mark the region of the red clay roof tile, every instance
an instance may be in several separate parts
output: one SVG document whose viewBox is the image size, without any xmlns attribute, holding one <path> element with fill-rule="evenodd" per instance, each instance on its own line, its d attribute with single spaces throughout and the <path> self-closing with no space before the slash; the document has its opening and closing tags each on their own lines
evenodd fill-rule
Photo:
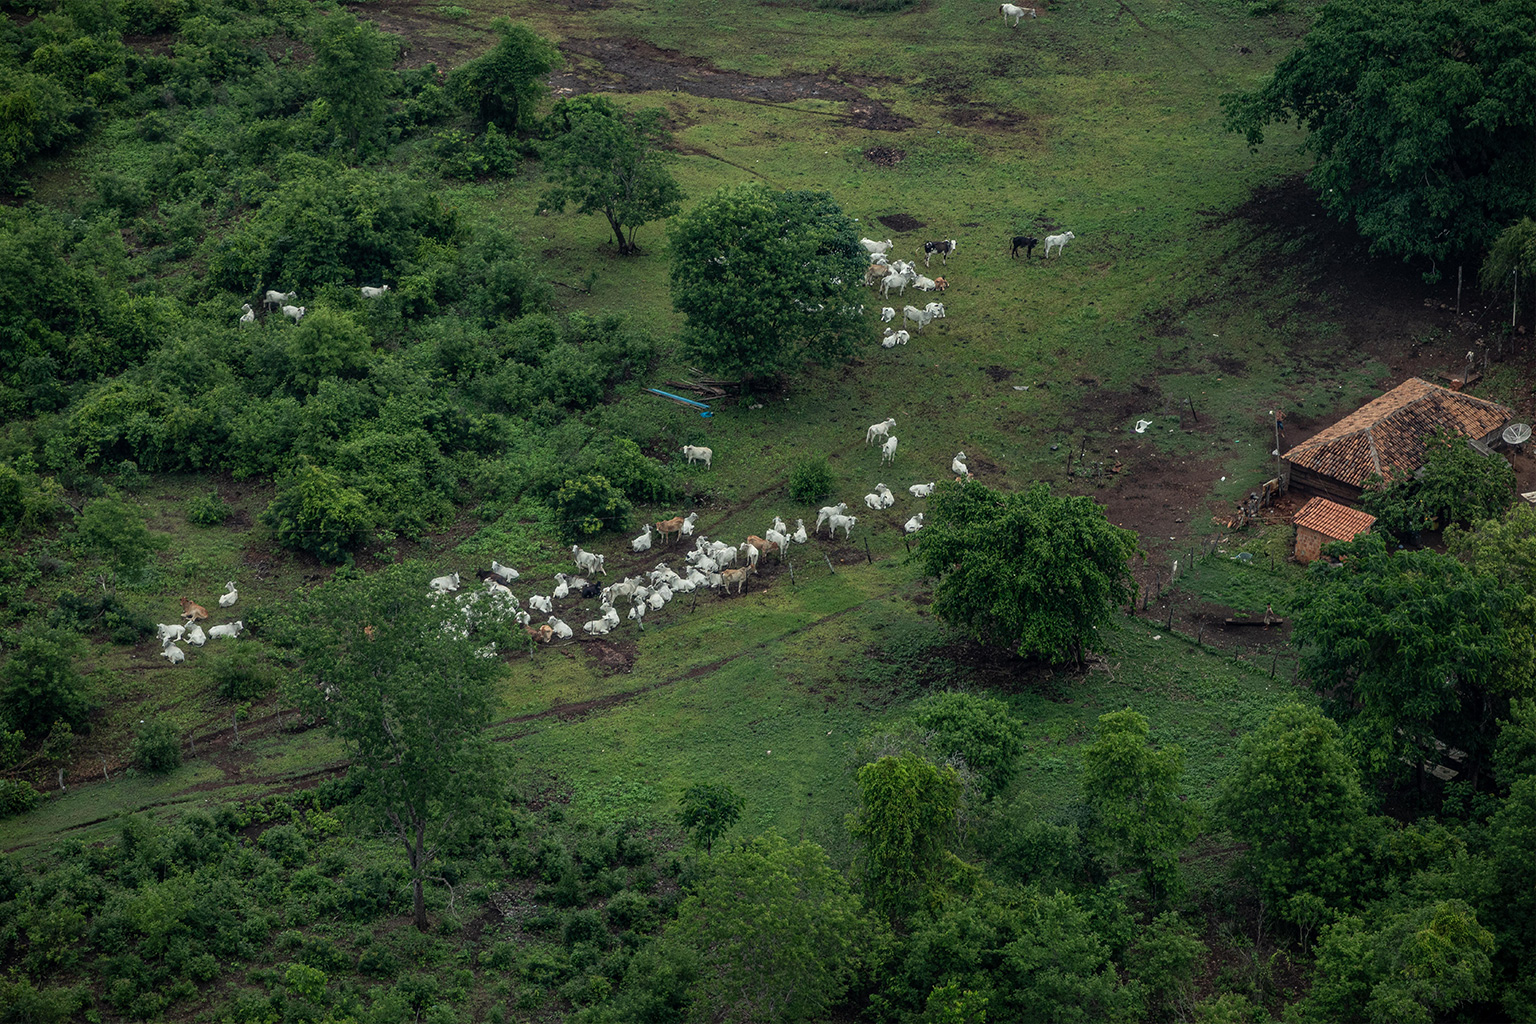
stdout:
<svg viewBox="0 0 1536 1024">
<path fill-rule="evenodd" d="M 1328 538 L 1345 541 L 1352 540 L 1359 534 L 1368 532 L 1377 518 L 1373 516 L 1321 497 L 1315 497 L 1306 503 L 1293 517 L 1294 525 L 1312 530 Z"/>
</svg>

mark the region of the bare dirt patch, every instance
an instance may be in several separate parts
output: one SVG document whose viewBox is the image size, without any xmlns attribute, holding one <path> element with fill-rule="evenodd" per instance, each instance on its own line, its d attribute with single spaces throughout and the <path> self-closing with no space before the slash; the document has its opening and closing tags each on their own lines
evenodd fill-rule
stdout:
<svg viewBox="0 0 1536 1024">
<path fill-rule="evenodd" d="M 913 127 L 915 122 L 890 110 L 885 104 L 866 95 L 864 89 L 878 82 L 863 76 L 841 76 L 835 67 L 823 73 L 780 76 L 758 76 L 720 68 L 707 61 L 672 50 L 666 50 L 634 37 L 565 40 L 560 47 L 570 58 L 568 69 L 551 76 L 551 85 L 558 96 L 598 91 L 625 92 L 679 92 L 702 97 L 777 105 L 812 99 L 845 103 L 842 114 L 826 114 L 854 127 L 876 131 L 901 131 Z"/>
<path fill-rule="evenodd" d="M 393 0 L 386 6 L 376 6 L 370 3 L 346 5 L 348 10 L 360 18 L 372 21 L 383 31 L 402 36 L 406 41 L 397 58 L 396 68 L 415 69 L 432 63 L 445 72 L 477 55 L 489 45 L 488 37 L 473 46 L 456 36 L 475 36 L 480 34 L 462 20 L 445 16 L 437 12 L 446 4 L 438 0 L 427 2 L 413 2 L 409 0 Z"/>
<path fill-rule="evenodd" d="M 863 154 L 866 160 L 879 166 L 894 166 L 904 160 L 907 154 L 904 150 L 889 147 L 879 146 L 865 150 Z"/>
<path fill-rule="evenodd" d="M 880 223 L 893 231 L 902 232 L 915 230 L 924 227 L 925 223 L 906 213 L 899 213 L 877 217 Z"/>
<path fill-rule="evenodd" d="M 633 642 L 599 640 L 583 643 L 583 649 L 596 670 L 604 675 L 613 675 L 632 671 L 639 646 Z"/>
</svg>

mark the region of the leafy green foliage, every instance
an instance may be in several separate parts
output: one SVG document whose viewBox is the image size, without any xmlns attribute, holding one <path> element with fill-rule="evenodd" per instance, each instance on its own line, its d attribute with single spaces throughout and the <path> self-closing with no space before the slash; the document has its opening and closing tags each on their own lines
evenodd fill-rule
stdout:
<svg viewBox="0 0 1536 1024">
<path fill-rule="evenodd" d="M 553 494 L 553 503 L 563 535 L 575 540 L 596 535 L 607 530 L 622 530 L 628 527 L 633 511 L 632 507 L 622 492 L 600 474 L 589 474 L 573 479 L 566 479 Z"/>
<path fill-rule="evenodd" d="M 9 655 L 0 669 L 0 712 L 9 726 L 22 731 L 30 741 L 39 741 L 48 733 L 55 721 L 64 721 L 76 730 L 85 729 L 93 704 L 85 680 L 73 664 L 80 648 L 78 637 L 68 630 L 46 627 L 34 620 L 8 640 Z"/>
<path fill-rule="evenodd" d="M 1448 552 L 1464 562 L 1478 575 L 1490 576 L 1500 584 L 1507 599 L 1501 606 L 1505 634 L 1512 650 L 1508 671 L 1512 691 L 1527 692 L 1536 681 L 1536 591 L 1529 586 L 1529 581 L 1536 578 L 1536 508 L 1522 501 L 1511 507 L 1502 519 L 1488 519 L 1469 530 L 1447 529 L 1444 539 Z"/>
<path fill-rule="evenodd" d="M 135 766 L 141 770 L 155 774 L 165 774 L 181 766 L 181 734 L 174 724 L 165 719 L 156 719 L 141 726 L 133 740 L 132 759 Z"/>
<path fill-rule="evenodd" d="M 1383 538 L 1373 534 L 1327 549 L 1347 559 L 1340 570 L 1318 561 L 1306 572 L 1295 593 L 1294 637 L 1301 650 L 1299 672 L 1323 698 L 1324 711 L 1343 727 L 1348 747 L 1371 776 L 1392 778 L 1431 755 L 1438 739 L 1482 759 L 1493 742 L 1491 728 L 1508 703 L 1510 644 L 1503 628 L 1502 610 L 1511 598 L 1493 577 L 1477 575 L 1453 558 L 1431 551 L 1388 552 Z"/>
<path fill-rule="evenodd" d="M 263 521 L 275 530 L 278 541 L 284 546 L 313 553 L 326 562 L 339 563 L 348 558 L 348 551 L 367 542 L 371 535 L 372 525 L 367 503 L 361 493 L 342 484 L 338 476 L 305 460 L 280 487 L 279 491 L 262 516 Z"/>
<path fill-rule="evenodd" d="M 641 225 L 672 216 L 679 210 L 683 192 L 665 166 L 670 155 L 664 148 L 671 138 L 664 125 L 665 111 L 653 107 L 629 115 L 606 96 L 591 94 L 558 101 L 546 122 L 547 140 L 540 149 L 546 178 L 553 184 L 541 201 L 549 208 L 562 212 L 568 203 L 574 203 L 581 214 L 602 213 L 608 221 L 621 255 L 636 252 L 634 234 Z"/>
<path fill-rule="evenodd" d="M 1236 836 L 1248 844 L 1247 863 L 1263 896 L 1284 916 L 1293 895 L 1309 892 L 1329 906 L 1342 906 L 1363 893 L 1365 808 L 1357 772 L 1344 747 L 1340 728 L 1315 709 L 1294 703 L 1277 709 L 1264 725 L 1241 740 L 1238 768 L 1225 785 L 1217 808 Z"/>
<path fill-rule="evenodd" d="M 868 941 L 868 926 L 857 898 L 821 848 L 807 840 L 793 846 L 771 832 L 724 850 L 709 861 L 709 871 L 679 908 L 677 922 L 666 932 L 665 943 L 687 951 L 698 966 L 692 993 L 696 1019 L 734 1019 L 785 1023 L 824 1018 L 848 988 L 860 950 Z"/>
<path fill-rule="evenodd" d="M 1182 1018 L 1194 993 L 1195 974 L 1209 953 L 1206 947 L 1197 937 L 1193 928 L 1175 912 L 1167 911 L 1156 916 L 1127 953 L 1127 973 L 1142 987 L 1154 1017 L 1161 1018 L 1173 1013 Z"/>
<path fill-rule="evenodd" d="M 477 112 L 480 118 L 509 134 L 515 134 L 531 122 L 540 99 L 548 94 L 547 79 L 549 72 L 561 64 L 561 56 L 555 46 L 526 27 L 499 18 L 491 27 L 501 37 L 489 52 L 460 66 L 449 76 L 447 87 L 449 94 L 464 109 Z"/>
<path fill-rule="evenodd" d="M 797 502 L 813 503 L 831 495 L 835 486 L 835 480 L 829 465 L 824 458 L 797 463 L 789 475 L 787 490 L 789 497 Z"/>
<path fill-rule="evenodd" d="M 857 313 L 857 289 L 868 263 L 853 223 L 828 193 L 804 191 L 777 192 L 758 182 L 719 189 L 670 224 L 672 302 L 685 319 L 684 354 L 713 373 L 746 378 L 776 377 L 799 370 L 808 362 L 828 363 L 847 359 L 866 327 Z"/>
<path fill-rule="evenodd" d="M 1128 709 L 1099 716 L 1097 739 L 1083 749 L 1082 791 L 1096 818 L 1090 839 L 1106 857 L 1142 871 L 1142 880 L 1149 892 L 1158 897 L 1177 892 L 1180 886 L 1178 855 L 1195 833 L 1191 811 L 1179 800 L 1178 789 L 1183 768 L 1183 753 L 1178 747 L 1155 748 L 1150 745 L 1148 721 L 1141 714 Z"/>
<path fill-rule="evenodd" d="M 381 131 L 396 79 L 390 70 L 399 48 L 397 38 L 379 32 L 377 25 L 370 21 L 359 21 L 348 12 L 336 11 L 323 18 L 310 40 L 315 54 L 315 84 L 323 107 L 321 117 L 331 122 L 354 150 L 374 140 Z"/>
<path fill-rule="evenodd" d="M 1353 218 L 1376 252 L 1440 261 L 1481 249 L 1518 217 L 1530 214 L 1533 154 L 1528 144 L 1536 114 L 1524 100 L 1536 80 L 1525 41 L 1536 34 L 1536 9 L 1526 0 L 1504 0 L 1470 5 L 1444 0 L 1428 4 L 1402 0 L 1335 0 L 1324 6 L 1301 47 L 1281 60 L 1270 80 L 1255 91 L 1223 97 L 1227 130 L 1245 134 L 1251 147 L 1262 143 L 1267 124 L 1294 119 L 1310 133 L 1305 146 L 1318 155 L 1309 179 L 1327 209 L 1338 218 Z"/>
<path fill-rule="evenodd" d="M 1514 290 L 1518 275 L 1528 281 L 1536 276 L 1536 222 L 1527 215 L 1503 230 L 1493 242 L 1479 272 L 1479 283 L 1484 291 L 1496 294 L 1506 294 Z"/>
<path fill-rule="evenodd" d="M 1459 436 L 1439 431 L 1427 441 L 1422 474 L 1366 491 L 1362 496 L 1362 508 L 1387 524 L 1388 530 L 1403 540 L 1413 539 L 1418 529 L 1465 525 L 1500 518 L 1509 510 L 1515 489 L 1515 472 L 1503 457 L 1481 455 Z"/>
<path fill-rule="evenodd" d="M 979 779 L 978 788 L 985 797 L 994 796 L 1007 786 L 1018 768 L 1017 762 L 1024 749 L 1022 727 L 1002 701 L 959 692 L 950 692 L 933 695 L 918 704 L 915 720 L 921 728 L 933 731 L 933 747 L 949 757 L 959 757 Z"/>
<path fill-rule="evenodd" d="M 83 553 L 93 556 L 106 566 L 109 581 L 134 580 L 141 576 L 155 552 L 165 545 L 165 537 L 150 533 L 141 514 L 125 500 L 114 495 L 90 501 L 85 507 L 77 525 L 75 544 Z"/>
<path fill-rule="evenodd" d="M 1294 1009 L 1297 1022 L 1362 1021 L 1379 1024 L 1408 1021 L 1430 1022 L 1462 1005 L 1486 997 L 1491 979 L 1493 936 L 1479 924 L 1473 910 L 1460 900 L 1445 900 L 1394 915 L 1375 929 L 1350 916 L 1327 929 L 1319 946 L 1312 994 Z"/>
<path fill-rule="evenodd" d="M 953 767 L 938 766 L 914 753 L 900 757 L 888 756 L 861 767 L 857 774 L 862 807 L 849 821 L 850 833 L 861 843 L 864 862 L 863 883 L 871 903 L 893 917 L 902 916 L 919 903 L 925 890 L 939 879 L 954 831 L 961 793 L 960 777 Z"/>
<path fill-rule="evenodd" d="M 712 851 L 712 843 L 731 827 L 739 818 L 745 801 L 728 786 L 723 784 L 698 784 L 685 790 L 678 816 L 679 822 L 693 837 L 695 844 L 704 847 L 707 853 Z"/>
<path fill-rule="evenodd" d="M 459 627 L 463 613 L 454 602 L 437 605 L 423 594 L 415 567 L 393 567 L 369 576 L 341 572 L 307 599 L 286 639 L 303 667 L 303 676 L 288 686 L 287 697 L 313 716 L 324 715 L 327 730 L 346 745 L 362 806 L 406 852 L 414 891 L 414 922 L 420 931 L 429 927 L 422 885 L 457 817 L 476 815 L 482 805 L 500 799 L 501 763 L 482 735 L 497 707 L 498 660 L 481 656 L 483 644 L 508 641 L 506 630 L 488 618 L 477 621 L 472 631 L 444 628 L 447 622 Z"/>
<path fill-rule="evenodd" d="M 233 508 L 219 497 L 216 487 L 211 493 L 193 495 L 186 503 L 186 514 L 188 522 L 201 526 L 209 527 L 222 525 L 233 513 Z"/>
<path fill-rule="evenodd" d="M 940 484 L 931 499 L 920 555 L 925 572 L 939 580 L 935 590 L 934 610 L 945 622 L 985 643 L 1007 644 L 1027 656 L 1082 660 L 1085 640 L 1096 627 L 1108 624 L 1116 608 L 1133 597 L 1136 588 L 1127 563 L 1136 550 L 1136 534 L 1110 524 L 1101 507 L 1088 497 L 1055 497 L 1043 482 L 1021 493 L 1003 494 L 973 483 L 964 485 Z"/>
<path fill-rule="evenodd" d="M 926 1008 L 941 1009 L 944 990 L 974 993 L 966 1002 L 973 1006 L 985 1000 L 987 1021 L 1054 1021 L 1075 1024 L 1132 1019 L 1133 994 L 1121 986 L 1106 942 L 1080 901 L 1069 893 L 989 886 L 982 887 L 971 899 L 947 901 L 940 910 L 910 921 L 910 937 L 879 965 L 872 1001 L 883 1019 L 919 1019 L 916 1014 Z M 933 995 L 940 995 L 940 1006 L 933 1006 Z"/>
</svg>

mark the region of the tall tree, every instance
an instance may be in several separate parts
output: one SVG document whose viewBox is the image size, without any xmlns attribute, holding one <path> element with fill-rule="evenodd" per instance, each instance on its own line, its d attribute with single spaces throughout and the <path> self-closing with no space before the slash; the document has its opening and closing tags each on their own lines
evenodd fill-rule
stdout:
<svg viewBox="0 0 1536 1024">
<path fill-rule="evenodd" d="M 704 846 L 706 853 L 712 853 L 712 844 L 739 819 L 745 801 L 726 784 L 698 784 L 687 789 L 683 795 L 682 806 L 678 816 L 680 824 L 692 834 L 696 845 Z"/>
<path fill-rule="evenodd" d="M 429 927 L 423 886 L 455 819 L 500 796 L 504 780 L 500 760 L 483 735 L 497 706 L 495 684 L 502 668 L 499 659 L 485 656 L 484 646 L 508 640 L 505 632 L 492 621 L 476 621 L 466 630 L 465 609 L 451 599 L 436 603 L 422 594 L 419 572 L 397 567 L 367 575 L 343 570 L 307 597 L 297 611 L 286 639 L 302 669 L 288 687 L 288 697 L 308 713 L 323 718 L 327 732 L 341 740 L 350 760 L 349 777 L 360 782 L 359 810 L 403 848 L 413 886 L 413 920 L 419 930 Z"/>
<path fill-rule="evenodd" d="M 329 118 L 345 136 L 352 149 L 357 150 L 363 143 L 372 141 L 382 129 L 396 83 L 392 69 L 398 50 L 398 38 L 380 32 L 374 23 L 358 20 L 349 13 L 333 13 L 322 18 L 311 40 L 315 55 L 314 73 L 317 92 L 328 108 Z"/>
<path fill-rule="evenodd" d="M 1183 767 L 1183 750 L 1173 746 L 1158 748 L 1151 746 L 1149 725 L 1145 717 L 1129 708 L 1098 717 L 1098 738 L 1084 749 L 1083 794 L 1095 816 L 1093 835 L 1101 854 L 1123 865 L 1141 870 L 1143 882 L 1151 894 L 1162 897 L 1179 889 L 1178 854 L 1194 835 L 1194 819 L 1177 795 Z"/>
<path fill-rule="evenodd" d="M 166 535 L 153 533 L 148 529 L 142 514 L 126 500 L 114 493 L 88 502 L 79 520 L 74 543 L 79 550 L 98 559 L 102 564 L 103 571 L 99 578 L 103 589 L 115 591 L 118 582 L 140 578 L 156 551 L 166 546 Z"/>
<path fill-rule="evenodd" d="M 1512 691 L 1536 695 L 1536 508 L 1521 500 L 1500 519 L 1490 519 L 1469 530 L 1449 529 L 1444 537 L 1448 552 L 1463 561 L 1474 573 L 1491 577 L 1500 584 L 1509 600 L 1502 605 L 1504 625 L 1512 656 L 1508 671 Z"/>
<path fill-rule="evenodd" d="M 1275 710 L 1263 726 L 1243 738 L 1239 745 L 1239 761 L 1224 785 L 1217 808 L 1236 836 L 1248 844 L 1247 865 L 1267 902 L 1284 917 L 1292 896 L 1305 891 L 1336 907 L 1359 892 L 1364 855 L 1361 842 L 1365 820 L 1365 805 L 1355 766 L 1345 750 L 1339 727 L 1312 707 L 1292 703 Z"/>
<path fill-rule="evenodd" d="M 573 202 L 581 214 L 603 213 L 612 229 L 621 255 L 637 252 L 633 236 L 640 225 L 672 216 L 679 210 L 683 192 L 666 168 L 671 156 L 663 147 L 670 137 L 664 126 L 665 112 L 657 107 L 628 114 L 603 95 L 586 95 L 558 101 L 546 122 L 550 137 L 541 148 L 545 177 L 554 184 L 541 199 L 545 206 L 560 211 Z"/>
<path fill-rule="evenodd" d="M 683 337 L 685 354 L 713 373 L 745 378 L 776 377 L 802 368 L 807 363 L 847 359 L 866 332 L 855 292 L 868 264 L 853 223 L 827 192 L 775 191 L 758 182 L 722 188 L 670 223 L 672 304 L 685 318 Z"/>
<path fill-rule="evenodd" d="M 1475 779 L 1495 736 L 1494 722 L 1508 711 L 1511 647 L 1503 626 L 1503 609 L 1512 597 L 1492 576 L 1479 575 L 1453 558 L 1430 550 L 1389 553 L 1382 537 L 1367 535 L 1347 544 L 1330 545 L 1329 550 L 1346 556 L 1342 569 L 1318 561 L 1302 578 L 1295 595 L 1294 639 L 1301 649 L 1300 673 L 1323 698 L 1324 711 L 1342 726 L 1349 748 L 1372 777 L 1400 776 L 1405 764 L 1423 766 L 1441 741 L 1472 755 L 1468 769 Z"/>
<path fill-rule="evenodd" d="M 692 1019 L 700 1021 L 752 1021 L 766 1024 L 823 1019 L 845 992 L 870 930 L 856 895 L 851 892 L 845 877 L 830 864 L 824 850 L 808 840 L 791 847 L 783 838 L 770 833 L 724 850 L 710 859 L 707 873 L 680 907 L 677 922 L 666 932 L 663 942 L 690 952 L 698 965 Z"/>
<path fill-rule="evenodd" d="M 1536 0 L 1330 0 L 1300 47 L 1280 62 L 1269 81 L 1256 90 L 1223 97 L 1227 130 L 1244 133 L 1251 147 L 1261 144 L 1268 124 L 1294 120 L 1310 133 L 1304 145 L 1317 155 L 1310 179 L 1326 209 L 1341 219 L 1353 219 L 1376 252 L 1440 261 L 1480 249 L 1520 216 L 1536 211 L 1531 185 L 1536 157 L 1531 141 L 1536 128 L 1536 62 L 1531 59 L 1531 39 L 1536 38 Z"/>
<path fill-rule="evenodd" d="M 865 890 L 873 904 L 894 917 L 900 917 L 916 906 L 923 891 L 936 881 L 947 859 L 949 842 L 953 836 L 961 793 L 960 777 L 953 767 L 937 766 L 916 754 L 899 757 L 887 756 L 861 767 L 857 774 L 862 808 L 849 821 L 851 833 L 863 846 Z"/>
<path fill-rule="evenodd" d="M 1003 494 L 973 483 L 962 486 L 942 485 L 932 496 L 920 554 L 926 573 L 938 579 L 934 607 L 939 618 L 983 642 L 1013 646 L 1021 655 L 1082 662 L 1085 640 L 1095 628 L 1109 623 L 1116 608 L 1133 597 L 1136 587 L 1127 562 L 1136 553 L 1136 535 L 1109 522 L 1102 507 L 1087 497 L 1056 497 L 1043 482 L 1023 492 Z"/>
<path fill-rule="evenodd" d="M 448 76 L 447 87 L 449 94 L 461 107 L 477 112 L 481 119 L 513 135 L 533 120 L 537 104 L 548 93 L 547 76 L 562 60 L 554 44 L 524 26 L 505 19 L 496 19 L 491 27 L 499 36 L 498 42 L 489 52 L 462 65 Z"/>
</svg>

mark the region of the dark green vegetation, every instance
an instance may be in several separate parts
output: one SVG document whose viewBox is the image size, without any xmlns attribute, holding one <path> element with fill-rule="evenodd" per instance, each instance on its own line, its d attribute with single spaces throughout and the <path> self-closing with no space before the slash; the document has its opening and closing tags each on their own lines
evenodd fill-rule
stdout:
<svg viewBox="0 0 1536 1024">
<path fill-rule="evenodd" d="M 1531 182 L 1536 172 L 1536 154 L 1529 145 L 1536 114 L 1528 101 L 1536 83 L 1528 42 L 1536 33 L 1536 4 L 1529 0 L 1483 0 L 1479 3 L 1335 0 L 1325 6 L 1303 45 L 1280 62 L 1271 80 L 1258 90 L 1226 98 L 1227 126 L 1258 146 L 1271 122 L 1294 120 L 1310 132 L 1306 145 L 1318 155 L 1310 180 L 1330 214 L 1353 221 L 1379 252 L 1429 259 L 1429 274 L 1439 274 L 1438 264 L 1459 257 L 1476 257 L 1516 220 L 1536 212 Z"/>
<path fill-rule="evenodd" d="M 1303 429 L 1330 421 L 1399 376 L 1464 365 L 1465 329 L 1437 308 L 1455 298 L 1374 263 L 1294 185 L 1307 166 L 1286 144 L 1252 155 L 1221 129 L 1220 95 L 1256 91 L 1314 22 L 1312 4 L 1060 2 L 1018 28 L 959 0 L 722 5 L 706 0 L 481 8 L 319 5 L 72 1 L 10 18 L 0 39 L 8 205 L 0 213 L 0 716 L 0 1007 L 22 1019 L 309 1021 L 1012 1021 L 1528 1019 L 1533 1013 L 1536 722 L 1532 513 L 1495 521 L 1508 488 L 1451 448 L 1402 503 L 1450 524 L 1449 556 L 1361 542 L 1341 570 L 1286 565 L 1284 527 L 1210 533 L 1210 519 L 1270 476 L 1274 407 Z M 517 596 L 546 593 L 573 540 L 608 557 L 607 583 L 679 554 L 632 551 L 621 531 L 696 510 L 699 532 L 729 542 L 842 499 L 860 513 L 853 537 L 792 547 L 729 599 L 701 591 L 597 640 L 537 645 L 485 607 L 426 598 L 426 579 L 500 562 L 520 569 Z M 884 351 L 856 240 L 867 234 L 919 259 L 923 239 L 956 237 L 945 320 Z M 183 596 L 246 631 L 164 661 L 154 626 L 178 621 Z M 710 395 L 712 418 L 643 393 L 694 373 L 750 377 L 749 394 Z M 1049 262 L 1008 258 L 1007 236 L 1072 229 L 1078 237 Z M 914 500 L 905 486 L 940 479 L 961 447 L 979 481 Z M 1496 362 L 1479 388 L 1512 403 L 1530 383 Z M 1496 249 L 1491 278 L 1530 261 L 1518 226 Z M 896 417 L 897 462 L 884 467 L 864 428 Z M 1271 608 L 1297 631 L 1208 628 Z M 883 477 L 898 504 L 867 511 L 857 498 Z M 1459 13 L 1434 5 L 1418 13 L 1431 37 Z M 576 626 L 597 609 L 573 596 L 557 609 Z M 711 446 L 714 465 L 685 464 L 682 444 Z"/>
</svg>

